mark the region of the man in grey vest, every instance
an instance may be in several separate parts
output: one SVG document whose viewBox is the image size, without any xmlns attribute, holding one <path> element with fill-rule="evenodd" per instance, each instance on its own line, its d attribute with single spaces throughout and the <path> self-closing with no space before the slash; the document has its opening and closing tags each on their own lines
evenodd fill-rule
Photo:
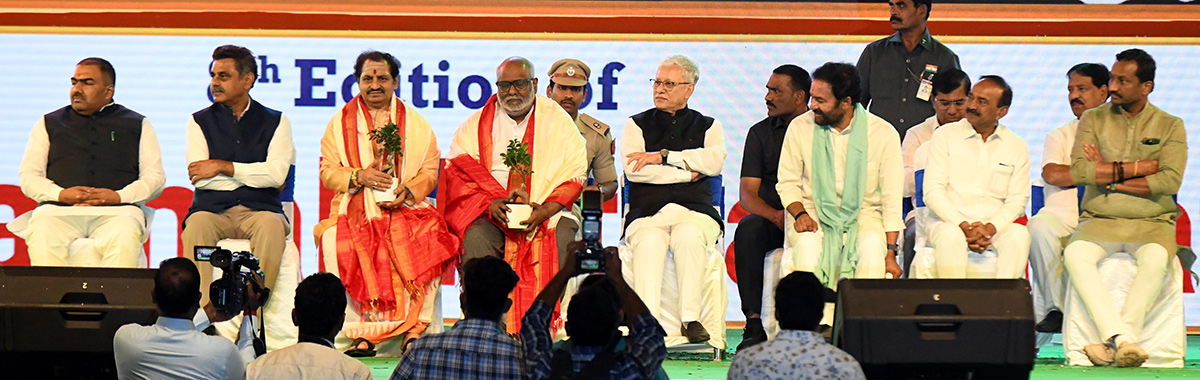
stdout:
<svg viewBox="0 0 1200 380">
<path fill-rule="evenodd" d="M 16 220 L 8 226 L 29 245 L 30 264 L 36 266 L 80 266 L 127 267 L 146 266 L 140 257 L 146 229 L 146 215 L 140 207 L 161 193 L 165 181 L 157 138 L 149 121 L 143 116 L 114 102 L 115 70 L 107 60 L 91 57 L 79 62 L 71 79 L 71 104 L 47 114 L 37 122 L 32 130 L 19 171 L 22 190 L 26 196 L 38 202 L 40 206 Z M 92 238 L 101 261 L 82 257 L 68 257 L 68 246 L 79 238 Z"/>
<path fill-rule="evenodd" d="M 649 305 L 660 305 L 664 267 L 669 251 L 673 257 L 679 292 L 681 331 L 691 343 L 708 341 L 709 334 L 699 321 L 704 263 L 709 250 L 723 232 L 720 213 L 713 207 L 710 178 L 721 174 L 726 153 L 721 123 L 686 106 L 699 78 L 698 66 L 685 56 L 677 55 L 666 58 L 660 65 L 652 85 L 655 108 L 631 116 L 626 122 L 622 144 L 624 171 L 629 189 L 629 210 L 626 216 L 625 238 L 633 253 L 633 289 Z M 651 307 L 651 311 L 658 320 L 661 308 Z"/>
<path fill-rule="evenodd" d="M 215 49 L 210 73 L 213 104 L 191 115 L 187 129 L 187 156 L 189 180 L 196 186 L 193 202 L 186 217 L 182 238 L 186 256 L 191 258 L 195 246 L 211 246 L 225 238 L 250 239 L 252 252 L 260 261 L 260 266 L 265 275 L 265 286 L 273 289 L 284 248 L 289 222 L 284 215 L 279 197 L 295 157 L 290 122 L 278 111 L 267 108 L 251 98 L 248 93 L 257 79 L 257 59 L 247 48 L 225 44 Z M 197 262 L 201 278 L 201 289 L 207 298 L 212 276 L 212 266 L 207 262 Z"/>
</svg>

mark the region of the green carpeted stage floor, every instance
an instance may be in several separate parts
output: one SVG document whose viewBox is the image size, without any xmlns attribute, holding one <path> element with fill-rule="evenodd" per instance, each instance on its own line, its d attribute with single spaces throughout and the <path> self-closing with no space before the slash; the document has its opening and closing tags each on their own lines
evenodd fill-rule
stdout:
<svg viewBox="0 0 1200 380">
<path fill-rule="evenodd" d="M 1200 378 L 1200 336 L 1189 336 L 1187 359 L 1184 369 L 1158 369 L 1138 368 L 1134 369 L 1116 368 L 1072 367 L 1064 366 L 1064 355 L 1061 345 L 1048 346 L 1041 348 L 1031 379 L 1085 379 L 1094 380 L 1119 378 L 1123 380 Z M 663 366 L 672 379 L 725 379 L 732 355 L 719 362 L 695 354 L 670 354 Z M 370 367 L 376 380 L 388 379 L 400 358 L 364 358 L 363 362 Z M 732 348 L 741 341 L 741 329 L 727 331 L 727 338 Z"/>
</svg>

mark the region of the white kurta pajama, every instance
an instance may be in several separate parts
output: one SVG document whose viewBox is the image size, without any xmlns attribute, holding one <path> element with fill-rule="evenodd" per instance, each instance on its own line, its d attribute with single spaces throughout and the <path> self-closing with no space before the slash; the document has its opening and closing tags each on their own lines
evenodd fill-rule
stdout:
<svg viewBox="0 0 1200 380">
<path fill-rule="evenodd" d="M 932 212 L 926 227 L 933 247 L 936 261 L 937 278 L 965 278 L 969 251 L 965 235 L 958 225 L 963 221 L 990 223 L 998 230 L 991 240 L 998 256 L 996 278 L 1022 278 L 1027 264 L 1030 240 L 1027 228 L 1013 222 L 1023 214 L 1030 195 L 1029 172 L 1029 155 L 1025 142 L 1003 124 L 998 124 L 994 132 L 985 143 L 968 121 L 964 119 L 957 122 L 944 125 L 935 132 L 928 145 L 924 187 L 925 202 Z"/>
<path fill-rule="evenodd" d="M 649 307 L 652 314 L 659 319 L 661 296 L 662 282 L 668 253 L 673 257 L 679 292 L 680 322 L 700 321 L 702 268 L 706 260 L 705 255 L 721 235 L 721 226 L 708 215 L 694 211 L 674 203 L 669 203 L 656 213 L 630 222 L 625 231 L 625 239 L 633 252 L 633 289 Z M 693 171 L 712 177 L 720 175 L 726 155 L 725 141 L 721 123 L 714 119 L 712 126 L 706 131 L 702 148 L 670 152 L 666 164 L 647 165 L 635 172 L 631 163 L 625 157 L 632 153 L 645 152 L 645 141 L 640 127 L 630 118 L 626 121 L 621 144 L 621 158 L 626 161 L 623 168 L 626 181 L 651 184 L 689 183 Z"/>
<path fill-rule="evenodd" d="M 147 214 L 153 211 L 139 207 L 158 196 L 162 192 L 165 180 L 157 137 L 148 119 L 143 118 L 139 144 L 139 174 L 137 180 L 116 191 L 123 205 L 95 207 L 76 207 L 45 204 L 11 222 L 9 228 L 18 236 L 25 238 L 29 248 L 30 264 L 34 266 L 74 266 L 86 264 L 68 256 L 68 247 L 76 239 L 91 238 L 100 256 L 100 267 L 138 267 L 142 244 L 145 240 Z M 44 118 L 39 118 L 32 130 L 19 171 L 22 191 L 28 197 L 39 203 L 57 201 L 62 188 L 47 177 L 47 163 L 50 145 Z"/>
<path fill-rule="evenodd" d="M 858 216 L 859 228 L 857 241 L 844 244 L 856 244 L 859 258 L 854 274 L 854 278 L 885 278 L 886 232 L 898 232 L 904 229 L 902 214 L 902 198 L 904 175 L 899 136 L 893 126 L 877 116 L 867 113 L 867 165 L 863 200 Z M 813 197 L 813 138 L 815 128 L 826 128 L 834 153 L 835 184 L 839 203 L 844 189 L 848 146 L 852 126 L 840 132 L 816 125 L 811 111 L 796 118 L 791 122 L 781 151 L 778 190 L 784 207 L 799 201 L 812 219 L 820 223 Z M 792 216 L 788 215 L 785 231 L 787 242 L 792 249 L 793 267 L 800 271 L 814 272 L 823 252 L 824 231 L 796 233 Z"/>
<path fill-rule="evenodd" d="M 1042 209 L 1030 219 L 1027 227 L 1031 238 L 1030 254 L 1029 258 L 1036 299 L 1040 299 L 1043 307 L 1035 312 L 1039 319 L 1051 310 L 1062 310 L 1067 284 L 1064 280 L 1062 252 L 1064 248 L 1063 239 L 1073 232 L 1079 221 L 1078 196 L 1078 187 L 1065 188 L 1046 184 L 1043 191 L 1045 203 Z M 1071 150 L 1074 143 L 1078 120 L 1073 120 L 1047 134 L 1044 143 L 1042 168 L 1049 164 L 1071 165 Z"/>
</svg>

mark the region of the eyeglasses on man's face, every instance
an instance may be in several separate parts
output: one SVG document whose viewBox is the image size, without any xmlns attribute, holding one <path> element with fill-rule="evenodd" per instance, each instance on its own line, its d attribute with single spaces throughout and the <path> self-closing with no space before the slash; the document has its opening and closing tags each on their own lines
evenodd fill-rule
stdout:
<svg viewBox="0 0 1200 380">
<path fill-rule="evenodd" d="M 955 106 L 956 107 L 961 107 L 965 106 L 967 99 L 963 98 L 965 99 L 960 99 L 955 101 L 951 101 L 938 99 L 937 101 L 940 106 L 945 107 Z"/>
<path fill-rule="evenodd" d="M 532 82 L 533 78 L 526 78 L 528 79 L 523 79 L 511 81 L 501 81 L 495 82 L 497 87 L 500 92 L 505 92 L 509 91 L 512 87 L 516 87 L 517 91 L 525 91 L 529 89 Z"/>
<path fill-rule="evenodd" d="M 682 82 L 664 81 L 656 79 L 650 79 L 649 81 L 654 88 L 663 87 L 668 91 L 673 90 L 676 86 L 681 85 L 692 84 L 692 82 Z"/>
</svg>

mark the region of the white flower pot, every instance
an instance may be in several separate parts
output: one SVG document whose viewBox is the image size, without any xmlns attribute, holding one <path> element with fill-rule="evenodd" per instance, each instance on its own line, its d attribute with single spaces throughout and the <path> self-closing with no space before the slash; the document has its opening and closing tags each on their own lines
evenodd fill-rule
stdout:
<svg viewBox="0 0 1200 380">
<path fill-rule="evenodd" d="M 510 210 L 506 213 L 508 220 L 507 226 L 511 229 L 523 229 L 527 227 L 526 225 L 521 223 L 529 218 L 533 210 L 532 206 L 525 204 L 507 204 L 507 206 Z"/>
<path fill-rule="evenodd" d="M 371 189 L 376 202 L 390 202 L 396 199 L 395 189 L 397 188 L 398 184 L 398 179 L 393 177 L 391 186 L 387 190 L 383 191 Z"/>
</svg>

